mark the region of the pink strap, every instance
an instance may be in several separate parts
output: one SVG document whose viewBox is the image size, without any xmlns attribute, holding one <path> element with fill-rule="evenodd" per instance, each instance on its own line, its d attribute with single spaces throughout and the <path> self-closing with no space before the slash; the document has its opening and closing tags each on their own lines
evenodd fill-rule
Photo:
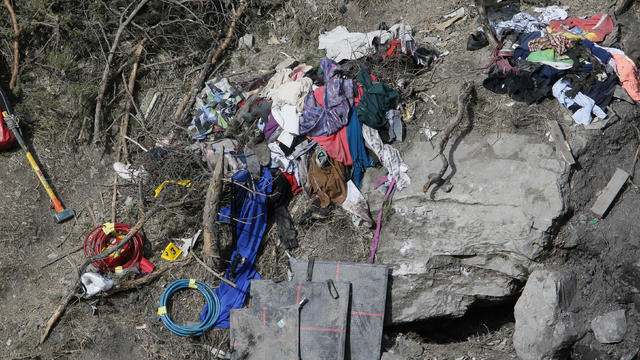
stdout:
<svg viewBox="0 0 640 360">
<path fill-rule="evenodd" d="M 375 256 L 378 245 L 381 228 L 381 224 L 383 215 L 384 205 L 391 193 L 396 183 L 396 179 L 392 179 L 389 187 L 386 193 L 378 215 L 377 225 L 372 244 L 369 264 L 373 264 L 374 262 Z M 376 180 L 376 188 L 381 184 L 387 181 L 386 177 Z"/>
</svg>

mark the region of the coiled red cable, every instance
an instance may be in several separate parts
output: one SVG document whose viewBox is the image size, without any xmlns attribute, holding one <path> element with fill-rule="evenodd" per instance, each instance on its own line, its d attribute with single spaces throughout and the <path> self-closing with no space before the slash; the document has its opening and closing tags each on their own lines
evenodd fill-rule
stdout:
<svg viewBox="0 0 640 360">
<path fill-rule="evenodd" d="M 120 266 L 124 269 L 131 267 L 137 264 L 142 260 L 143 248 L 143 242 L 142 237 L 138 231 L 133 237 L 123 248 L 113 254 L 105 260 L 97 261 L 93 263 L 97 270 L 104 273 L 109 272 L 114 272 L 116 267 Z M 86 236 L 84 240 L 84 253 L 86 257 L 90 257 L 98 255 L 105 251 L 110 247 L 116 246 L 130 231 L 130 226 L 122 223 L 114 223 L 114 231 L 106 235 L 103 229 L 103 225 L 93 228 Z"/>
</svg>

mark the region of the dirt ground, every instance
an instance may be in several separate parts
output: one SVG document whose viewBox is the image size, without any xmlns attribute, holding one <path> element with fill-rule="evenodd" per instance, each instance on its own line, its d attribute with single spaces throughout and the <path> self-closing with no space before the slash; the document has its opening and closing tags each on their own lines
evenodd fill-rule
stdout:
<svg viewBox="0 0 640 360">
<path fill-rule="evenodd" d="M 605 219 L 595 221 L 588 209 L 596 193 L 605 186 L 616 167 L 629 170 L 638 142 L 632 120 L 638 116 L 633 107 L 619 110 L 626 117 L 603 130 L 582 131 L 557 117 L 564 112 L 554 99 L 527 106 L 489 92 L 480 86 L 485 74 L 471 70 L 488 64 L 492 51 L 487 47 L 475 52 L 466 51 L 466 36 L 478 26 L 475 11 L 467 1 L 334 1 L 293 0 L 266 12 L 259 20 L 244 24 L 246 32 L 256 35 L 255 48 L 234 50 L 220 71 L 234 81 L 244 81 L 268 72 L 287 55 L 312 63 L 324 54 L 316 49 L 318 32 L 342 24 L 352 31 L 372 31 L 383 21 L 390 25 L 402 21 L 412 26 L 420 44 L 428 37 L 438 37 L 437 48 L 450 52 L 429 71 L 409 80 L 424 87 L 424 96 L 406 100 L 417 101 L 416 117 L 407 125 L 407 143 L 428 141 L 420 132 L 427 128 L 442 129 L 455 114 L 455 102 L 462 82 L 474 81 L 477 91 L 472 133 L 521 132 L 545 138 L 544 118 L 558 118 L 569 138 L 579 137 L 584 145 L 576 156 L 579 166 L 572 174 L 570 200 L 572 212 L 543 262 L 576 271 L 582 297 L 574 306 L 586 315 L 598 314 L 611 309 L 613 303 L 629 310 L 629 330 L 625 342 L 615 345 L 600 345 L 590 332 L 578 342 L 571 356 L 576 359 L 619 358 L 638 346 L 640 297 L 634 290 L 640 277 L 634 272 L 640 241 L 639 189 L 628 184 Z M 84 261 L 81 244 L 87 231 L 110 218 L 114 159 L 109 145 L 105 151 L 91 147 L 80 132 L 82 119 L 74 116 L 74 108 L 59 111 L 68 118 L 52 119 L 52 114 L 32 114 L 27 106 L 15 105 L 33 119 L 22 124 L 26 137 L 43 170 L 66 206 L 74 208 L 77 218 L 60 225 L 54 223 L 47 196 L 20 150 L 0 153 L 0 235 L 0 302 L 0 358 L 15 359 L 212 359 L 212 349 L 228 349 L 228 330 L 215 329 L 200 338 L 186 339 L 171 334 L 156 316 L 157 304 L 164 286 L 179 278 L 199 278 L 215 288 L 220 282 L 195 261 L 173 267 L 153 283 L 106 298 L 74 299 L 42 348 L 37 347 L 43 327 L 76 278 L 75 267 Z M 420 345 L 408 359 L 515 359 L 512 341 L 514 300 L 499 307 L 479 307 L 463 319 L 445 320 L 385 330 L 385 348 L 398 349 L 406 337 Z M 355 227 L 343 209 L 336 209 L 331 217 L 297 227 L 301 247 L 291 252 L 294 257 L 315 256 L 331 260 L 366 261 L 372 232 Z M 165 265 L 159 254 L 170 241 L 191 236 L 201 227 L 201 213 L 194 208 L 168 211 L 151 219 L 143 229 L 148 246 L 144 255 L 157 265 Z M 160 129 L 172 128 L 168 118 L 191 79 L 156 69 L 141 75 L 141 87 L 135 95 L 139 104 L 148 100 L 150 90 L 165 94 L 154 124 Z M 276 228 L 271 228 L 263 240 L 256 265 L 263 279 L 286 279 L 288 255 L 279 244 Z M 196 321 L 203 302 L 199 295 L 184 291 L 175 296 L 171 315 L 182 321 Z M 140 215 L 136 185 L 120 185 L 117 218 L 132 225 Z M 29 86 L 22 98 L 44 91 L 76 106 L 63 86 L 48 85 L 46 70 L 23 79 Z M 604 1 L 561 1 L 573 16 L 589 15 L 609 10 Z M 435 29 L 442 16 L 464 6 L 467 16 L 443 32 Z M 296 222 L 309 205 L 302 194 L 289 206 Z M 131 143 L 131 158 L 139 164 L 143 153 Z M 146 207 L 153 205 L 152 187 L 145 188 Z M 298 10 L 310 4 L 318 8 L 314 12 Z M 48 266 L 42 266 L 64 254 L 70 255 Z M 153 146 L 153 138 L 146 137 L 142 145 Z M 267 44 L 272 34 L 281 44 Z"/>
</svg>

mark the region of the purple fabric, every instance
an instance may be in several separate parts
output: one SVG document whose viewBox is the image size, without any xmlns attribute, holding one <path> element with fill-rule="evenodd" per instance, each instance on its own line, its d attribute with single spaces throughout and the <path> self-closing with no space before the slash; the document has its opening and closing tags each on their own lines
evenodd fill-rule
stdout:
<svg viewBox="0 0 640 360">
<path fill-rule="evenodd" d="M 385 203 L 391 194 L 396 183 L 396 179 L 392 179 L 385 196 L 378 215 L 378 219 L 376 229 L 372 243 L 369 263 L 373 264 L 374 262 L 379 240 L 381 230 L 381 226 L 383 214 Z M 388 180 L 385 176 L 383 182 L 380 178 L 376 183 L 376 188 L 381 185 Z"/>
<path fill-rule="evenodd" d="M 310 136 L 329 136 L 336 132 L 349 123 L 349 112 L 353 103 L 354 95 L 354 85 L 352 79 L 346 79 L 342 77 L 342 67 L 330 59 L 322 58 L 320 61 L 320 67 L 323 72 L 325 89 L 324 94 L 324 107 L 316 101 L 313 92 L 309 92 L 304 101 L 304 110 L 303 115 L 300 119 L 300 134 Z"/>
<path fill-rule="evenodd" d="M 273 132 L 277 129 L 279 125 L 271 114 L 269 114 L 269 119 L 267 123 L 266 123 L 263 131 L 265 138 L 265 139 L 269 139 Z"/>
</svg>

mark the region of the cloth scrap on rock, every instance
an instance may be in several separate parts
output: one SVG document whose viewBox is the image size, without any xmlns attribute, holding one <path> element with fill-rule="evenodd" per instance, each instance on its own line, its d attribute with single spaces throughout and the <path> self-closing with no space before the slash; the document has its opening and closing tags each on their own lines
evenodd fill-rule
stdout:
<svg viewBox="0 0 640 360">
<path fill-rule="evenodd" d="M 595 101 L 583 93 L 579 91 L 574 98 L 569 98 L 565 93 L 571 89 L 569 82 L 561 79 L 553 85 L 552 89 L 553 95 L 560 103 L 567 108 L 577 108 L 572 117 L 577 124 L 589 125 L 592 121 L 591 113 L 601 119 L 605 119 L 607 115 L 600 107 L 596 105 Z"/>
<path fill-rule="evenodd" d="M 303 115 L 300 119 L 300 134 L 309 136 L 330 135 L 336 132 L 348 123 L 349 119 L 349 111 L 353 103 L 354 93 L 354 88 L 353 81 L 342 77 L 343 70 L 341 66 L 331 60 L 323 57 L 320 61 L 320 67 L 323 72 L 324 78 L 324 89 L 323 104 L 317 102 L 313 92 L 309 92 L 305 98 Z"/>
<path fill-rule="evenodd" d="M 322 50 L 326 50 L 326 57 L 337 62 L 344 60 L 355 60 L 370 55 L 375 52 L 374 42 L 378 44 L 385 44 L 393 38 L 392 34 L 388 31 L 382 30 L 378 30 L 367 33 L 349 32 L 345 26 L 338 26 L 332 30 L 319 35 L 318 41 L 319 41 L 318 49 Z"/>
<path fill-rule="evenodd" d="M 392 108 L 393 104 L 399 96 L 397 92 L 389 87 L 388 85 L 381 82 L 374 83 L 365 67 L 361 65 L 361 69 L 357 76 L 356 81 L 363 86 L 363 94 L 356 108 L 358 119 L 365 124 L 376 129 L 381 129 L 387 124 L 387 120 L 385 116 L 386 111 Z"/>
<path fill-rule="evenodd" d="M 363 123 L 362 128 L 362 132 L 366 147 L 374 152 L 382 164 L 388 171 L 388 178 L 397 180 L 397 187 L 400 190 L 407 186 L 411 183 L 411 180 L 407 173 L 408 167 L 401 158 L 400 152 L 389 144 L 383 144 L 378 131 Z"/>
</svg>

